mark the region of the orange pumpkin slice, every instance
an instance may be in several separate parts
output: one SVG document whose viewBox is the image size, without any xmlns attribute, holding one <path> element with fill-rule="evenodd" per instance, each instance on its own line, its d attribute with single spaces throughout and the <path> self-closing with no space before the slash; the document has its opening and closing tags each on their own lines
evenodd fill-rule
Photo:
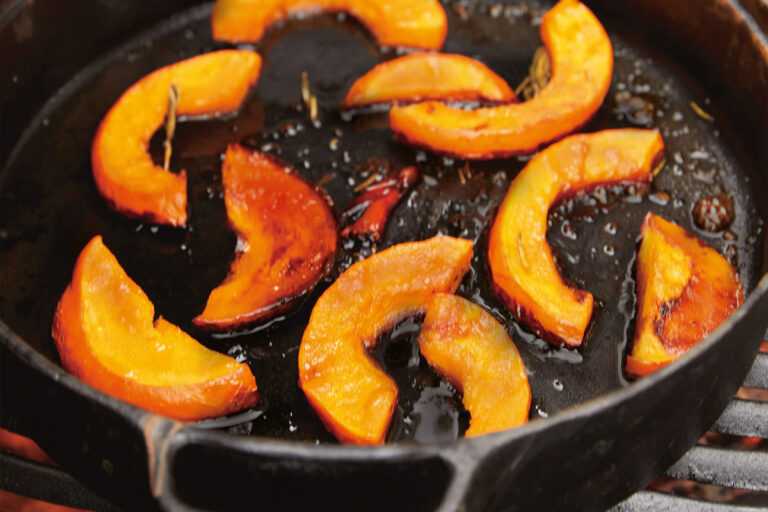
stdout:
<svg viewBox="0 0 768 512">
<path fill-rule="evenodd" d="M 628 356 L 626 368 L 628 373 L 637 376 L 646 375 L 670 363 L 695 345 L 727 318 L 743 301 L 743 289 L 735 271 L 722 256 L 677 225 L 649 212 L 646 217 L 641 230 L 642 239 L 637 258 L 637 283 L 638 311 L 632 353 Z"/>
<path fill-rule="evenodd" d="M 419 338 L 420 350 L 430 365 L 454 385 L 463 395 L 463 403 L 471 415 L 470 426 L 464 436 L 472 437 L 521 425 L 527 422 L 530 407 L 531 395 L 523 361 L 516 347 L 501 324 L 482 308 L 461 297 L 448 294 L 436 294 L 430 301 Z"/>
<path fill-rule="evenodd" d="M 659 133 L 651 130 L 623 129 L 604 131 L 592 134 L 571 136 L 547 148 L 533 158 L 512 182 L 491 229 L 488 250 L 488 258 L 495 290 L 514 315 L 541 337 L 556 344 L 564 343 L 571 347 L 580 346 L 592 313 L 593 297 L 589 292 L 569 287 L 559 275 L 546 238 L 547 214 L 551 206 L 561 199 L 601 185 L 622 182 L 650 183 L 654 167 L 663 155 L 663 142 Z"/>
<path fill-rule="evenodd" d="M 600 106 L 610 86 L 613 64 L 612 46 L 602 26 L 589 9 L 576 0 L 561 0 L 543 17 L 540 30 L 542 39 L 549 53 L 552 67 L 552 76 L 546 87 L 530 101 L 469 111 L 451 107 L 437 102 L 426 102 L 403 107 L 394 106 L 390 111 L 390 126 L 400 138 L 412 144 L 465 158 L 484 159 L 532 152 L 543 144 L 566 135 L 586 123 Z"/>
<path fill-rule="evenodd" d="M 442 47 L 447 31 L 447 19 L 444 11 L 438 0 L 221 0 L 217 0 L 212 12 L 212 28 L 214 39 L 235 42 L 257 42 L 272 24 L 297 13 L 321 11 L 344 12 L 351 14 L 364 24 L 381 45 L 406 47 L 436 50 Z"/>
<path fill-rule="evenodd" d="M 453 292 L 470 266 L 473 245 L 471 241 L 448 237 L 437 237 L 425 241 L 399 244 L 352 265 L 325 291 L 316 304 L 302 339 L 298 357 L 299 383 L 307 398 L 326 426 L 341 442 L 353 444 L 380 444 L 384 442 L 398 395 L 398 389 L 394 381 L 381 370 L 365 349 L 374 348 L 381 333 L 409 315 L 423 313 L 431 297 L 437 292 Z"/>
<path fill-rule="evenodd" d="M 505 81 L 481 62 L 461 55 L 428 53 L 414 53 L 379 64 L 353 83 L 342 104 L 344 108 L 356 107 L 380 103 L 403 102 L 411 102 L 423 100 L 480 100 L 503 103 L 517 101 L 517 97 Z"/>
<path fill-rule="evenodd" d="M 245 364 L 207 348 L 161 317 L 154 321 L 154 307 L 142 290 L 127 276 L 112 253 L 105 246 L 98 235 L 88 243 L 77 260 L 72 281 L 62 296 L 55 313 L 52 334 L 64 367 L 85 383 L 109 395 L 150 411 L 181 420 L 192 421 L 228 414 L 258 403 L 257 386 L 249 367 Z"/>
<path fill-rule="evenodd" d="M 174 85 L 179 93 L 177 115 L 197 116 L 227 113 L 238 109 L 250 88 L 256 83 L 260 72 L 261 60 L 258 54 L 248 51 L 224 50 L 195 57 L 160 69 L 144 77 L 125 92 L 110 110 L 102 122 L 93 141 L 91 154 L 93 174 L 99 191 L 115 209 L 127 215 L 145 218 L 158 223 L 180 226 L 186 224 L 186 176 L 183 170 L 178 174 L 173 174 L 154 164 L 147 150 L 152 136 L 163 123 L 168 107 L 170 86 Z"/>
<path fill-rule="evenodd" d="M 234 144 L 229 146 L 223 162 L 222 173 L 226 208 L 230 224 L 239 235 L 238 252 L 225 281 L 211 292 L 204 311 L 192 321 L 198 326 L 216 329 L 225 329 L 267 319 L 292 307 L 304 296 L 329 272 L 334 261 L 338 244 L 337 223 L 333 212 L 327 201 L 317 188 L 305 181 L 286 164 L 264 154 L 250 151 Z"/>
</svg>

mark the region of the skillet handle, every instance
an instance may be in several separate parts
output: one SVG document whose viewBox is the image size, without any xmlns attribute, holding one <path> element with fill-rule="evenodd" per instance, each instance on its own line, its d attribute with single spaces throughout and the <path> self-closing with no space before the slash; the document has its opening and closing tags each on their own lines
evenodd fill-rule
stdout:
<svg viewBox="0 0 768 512">
<path fill-rule="evenodd" d="M 150 470 L 153 494 L 164 510 L 196 510 L 200 509 L 235 510 L 257 507 L 264 510 L 280 510 L 387 511 L 396 510 L 431 511 L 482 510 L 481 502 L 466 502 L 468 489 L 475 484 L 473 476 L 477 464 L 470 451 L 454 450 L 463 443 L 449 447 L 434 447 L 411 445 L 389 445 L 375 448 L 297 443 L 250 437 L 237 437 L 221 432 L 200 430 L 191 425 L 187 425 L 174 432 L 160 432 L 154 465 Z"/>
<path fill-rule="evenodd" d="M 465 512 L 486 510 L 485 506 L 488 496 L 488 490 L 478 481 L 477 476 L 480 466 L 481 457 L 476 453 L 470 450 L 466 442 L 459 445 L 459 449 L 455 452 L 448 452 L 443 455 L 452 467 L 452 477 L 442 500 L 435 512 L 451 512 L 460 511 Z"/>
</svg>

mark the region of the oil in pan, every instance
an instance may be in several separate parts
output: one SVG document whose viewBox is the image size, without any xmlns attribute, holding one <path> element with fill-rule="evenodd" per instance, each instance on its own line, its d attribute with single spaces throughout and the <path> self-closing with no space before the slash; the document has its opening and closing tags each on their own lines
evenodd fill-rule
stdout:
<svg viewBox="0 0 768 512">
<path fill-rule="evenodd" d="M 220 155 L 231 141 L 275 155 L 293 165 L 304 178 L 323 186 L 340 212 L 354 198 L 356 187 L 373 176 L 407 165 L 419 166 L 421 178 L 395 209 L 380 241 L 345 241 L 334 276 L 359 258 L 394 244 L 444 234 L 475 240 L 475 258 L 457 293 L 485 307 L 505 325 L 524 357 L 533 396 L 531 418 L 543 418 L 628 384 L 623 374 L 623 358 L 632 333 L 635 304 L 633 275 L 637 236 L 645 213 L 651 210 L 687 228 L 734 262 L 748 293 L 759 278 L 762 225 L 748 179 L 717 110 L 690 78 L 628 34 L 607 28 L 614 50 L 613 82 L 604 104 L 582 132 L 621 127 L 657 128 L 664 136 L 667 162 L 647 193 L 629 188 L 608 188 L 558 205 L 550 212 L 548 238 L 565 276 L 594 295 L 598 303 L 585 346 L 578 351 L 553 347 L 521 327 L 492 294 L 484 254 L 488 227 L 510 183 L 530 157 L 474 162 L 433 155 L 397 142 L 390 131 L 386 111 L 377 108 L 341 113 L 338 107 L 352 82 L 379 62 L 398 56 L 396 51 L 378 48 L 366 30 L 352 19 L 331 14 L 287 21 L 272 29 L 255 48 L 265 60 L 259 84 L 237 115 L 221 120 L 193 120 L 177 125 L 172 169 L 185 169 L 189 178 L 189 220 L 187 228 L 175 229 L 123 217 L 108 207 L 95 189 L 90 168 L 90 144 L 99 122 L 120 94 L 140 77 L 163 65 L 226 45 L 212 44 L 207 8 L 196 8 L 104 57 L 77 76 L 46 106 L 44 123 L 33 128 L 16 149 L 3 174 L 2 300 L 0 314 L 13 329 L 52 360 L 59 360 L 50 337 L 50 321 L 57 301 L 68 282 L 77 253 L 94 234 L 101 234 L 131 277 L 141 286 L 165 317 L 210 347 L 250 364 L 262 395 L 261 411 L 228 428 L 233 433 L 334 443 L 298 387 L 297 352 L 314 301 L 331 281 L 327 280 L 293 312 L 251 330 L 214 336 L 195 329 L 189 321 L 203 309 L 208 292 L 226 277 L 237 239 L 227 226 L 220 175 Z M 427 366 L 415 343 L 421 319 L 410 319 L 384 335 L 374 356 L 400 386 L 400 402 L 390 435 L 391 442 L 435 442 L 461 437 L 470 420 L 457 393 Z M 524 80 L 532 56 L 539 46 L 538 23 L 547 6 L 535 4 L 501 9 L 493 5 L 446 5 L 450 25 L 444 51 L 479 58 L 513 86 Z M 696 203 L 723 194 L 733 200 L 733 219 L 726 230 L 713 232 L 696 225 Z M 301 75 L 305 71 L 318 102 L 318 118 L 312 121 L 301 99 Z M 162 162 L 162 129 L 152 139 L 152 157 Z"/>
</svg>

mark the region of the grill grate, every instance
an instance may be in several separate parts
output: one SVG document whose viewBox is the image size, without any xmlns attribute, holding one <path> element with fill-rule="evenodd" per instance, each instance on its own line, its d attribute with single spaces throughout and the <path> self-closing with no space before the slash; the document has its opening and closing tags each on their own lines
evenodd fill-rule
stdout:
<svg viewBox="0 0 768 512">
<path fill-rule="evenodd" d="M 639 492 L 612 508 L 609 512 L 645 512 L 649 510 L 677 512 L 768 512 L 768 494 L 753 493 L 768 493 L 768 451 L 752 451 L 714 446 L 697 445 L 690 450 L 666 472 L 666 477 L 678 482 L 720 486 L 725 492 L 740 497 L 738 501 L 717 502 L 700 500 L 655 490 L 646 490 Z M 0 489 L 59 504 L 84 508 L 100 512 L 114 512 L 115 508 L 83 486 L 65 472 L 55 467 L 31 461 L 0 451 Z M 710 431 L 720 435 L 768 439 L 768 401 L 734 398 Z M 743 383 L 744 388 L 761 391 L 763 396 L 768 397 L 768 352 L 760 352 L 757 357 L 750 372 Z M 746 504 L 744 498 L 750 491 L 760 504 Z"/>
<path fill-rule="evenodd" d="M 752 368 L 745 380 L 743 386 L 753 388 L 768 389 L 768 353 L 761 352 L 757 356 Z"/>
<path fill-rule="evenodd" d="M 667 471 L 667 475 L 673 478 L 696 481 L 702 483 L 755 491 L 768 491 L 768 454 L 764 453 L 742 451 L 713 447 L 696 446 L 690 450 L 676 463 Z"/>
<path fill-rule="evenodd" d="M 768 495 L 754 494 L 768 492 L 768 452 L 710 446 L 696 445 L 666 471 L 667 478 L 721 487 L 720 493 L 740 498 L 735 501 L 719 502 L 705 501 L 653 490 L 640 491 L 615 507 L 609 512 L 673 511 L 720 512 L 730 511 L 743 512 L 768 512 Z M 710 432 L 732 436 L 768 439 L 768 398 L 764 401 L 751 399 L 735 398 L 728 406 L 712 427 Z M 768 397 L 768 353 L 764 351 L 758 354 L 752 368 L 744 381 L 741 394 L 758 395 L 762 398 Z M 752 499 L 760 505 L 742 504 L 745 496 Z"/>
<path fill-rule="evenodd" d="M 768 438 L 768 403 L 750 400 L 745 400 L 737 398 L 732 401 L 712 428 L 713 432 L 740 436 Z"/>
<path fill-rule="evenodd" d="M 766 512 L 767 508 L 758 506 L 736 506 L 731 503 L 716 503 L 697 500 L 655 491 L 640 491 L 612 509 L 611 512 L 645 512 L 649 511 L 662 512 Z"/>
</svg>

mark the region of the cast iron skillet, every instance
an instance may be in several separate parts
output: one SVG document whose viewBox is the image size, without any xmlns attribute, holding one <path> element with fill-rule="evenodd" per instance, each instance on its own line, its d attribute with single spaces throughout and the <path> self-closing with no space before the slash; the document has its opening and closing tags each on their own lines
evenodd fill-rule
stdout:
<svg viewBox="0 0 768 512">
<path fill-rule="evenodd" d="M 121 219 L 93 197 L 80 195 L 67 178 L 68 169 L 87 168 L 87 159 L 77 147 L 77 140 L 89 140 L 105 109 L 131 81 L 131 61 L 151 68 L 205 49 L 206 34 L 189 33 L 190 19 L 204 17 L 206 6 L 177 17 L 124 46 L 124 75 L 92 73 L 115 59 L 112 53 L 84 71 L 33 116 L 66 79 L 135 31 L 176 12 L 182 2 L 61 6 L 58 2 L 8 3 L 0 20 L 2 47 L 17 49 L 1 55 L 3 192 L 2 389 L 1 424 L 34 437 L 58 461 L 92 487 L 129 510 L 146 507 L 240 509 L 244 503 L 270 508 L 399 509 L 602 509 L 643 486 L 684 452 L 715 419 L 747 372 L 764 332 L 768 307 L 768 279 L 765 275 L 765 240 L 755 228 L 766 215 L 766 198 L 768 69 L 764 4 L 639 1 L 592 6 L 603 21 L 638 29 L 696 78 L 715 105 L 728 105 L 727 122 L 718 120 L 718 130 L 733 127 L 722 155 L 724 176 L 736 176 L 726 187 L 742 211 L 739 235 L 757 234 L 752 251 L 740 252 L 739 268 L 752 295 L 727 322 L 678 363 L 624 389 L 619 370 L 622 355 L 592 345 L 583 354 L 546 349 L 519 330 L 517 339 L 532 375 L 536 415 L 557 414 L 510 431 L 470 440 L 413 442 L 419 435 L 405 420 L 428 412 L 400 377 L 403 407 L 392 434 L 396 444 L 368 450 L 327 444 L 328 436 L 302 415 L 300 403 L 283 410 L 274 398 L 296 399 L 295 378 L 271 379 L 238 339 L 206 340 L 250 361 L 267 399 L 266 413 L 250 423 L 256 434 L 314 439 L 322 445 L 243 437 L 174 422 L 116 401 L 80 383 L 55 364 L 48 336 L 52 308 L 68 279 L 75 256 L 89 236 L 101 231 L 132 277 L 148 290 L 158 309 L 177 323 L 187 322 L 195 301 L 221 278 L 227 264 L 207 265 L 221 255 L 199 255 L 198 273 L 171 264 L 159 277 L 152 259 L 158 251 L 173 255 L 180 244 L 196 248 L 218 244 L 231 257 L 231 235 L 180 235 L 162 230 L 155 239 L 136 231 L 151 231 L 148 225 Z M 474 222 L 501 198 L 511 176 L 494 177 L 499 168 L 520 169 L 521 160 L 473 167 L 488 196 L 433 226 L 430 217 L 407 219 L 410 205 L 391 221 L 384 243 L 432 235 L 435 229 L 479 239 L 475 270 L 459 289 L 504 319 L 482 278 L 483 222 Z M 459 188 L 452 162 L 429 157 L 422 163 L 428 176 L 440 178 L 436 187 L 425 177 L 411 200 L 415 212 L 482 196 L 476 183 Z M 592 206 L 587 200 L 555 213 L 553 224 L 575 223 L 580 236 L 600 249 L 604 240 L 585 224 L 628 214 L 626 241 L 615 246 L 631 264 L 617 272 L 631 276 L 633 202 L 616 200 L 608 216 L 579 214 Z M 360 163 L 383 147 L 394 162 L 421 157 L 377 134 L 377 116 L 362 113 L 353 120 L 359 139 L 351 135 L 350 160 Z M 286 104 L 280 117 L 254 103 L 248 122 L 203 123 L 180 132 L 180 153 L 199 147 L 198 130 L 219 139 L 221 126 L 250 129 L 275 126 L 292 107 Z M 190 194 L 192 220 L 223 218 L 220 203 L 202 201 L 216 182 L 204 168 L 214 163 L 187 162 L 201 167 Z M 469 3 L 470 20 L 462 25 L 450 5 L 451 30 L 489 48 L 512 28 L 498 23 L 494 32 L 470 15 L 481 5 Z M 284 40 L 269 37 L 259 52 L 278 61 L 282 51 L 300 61 L 293 50 L 313 40 L 293 35 L 289 23 Z M 364 44 L 344 62 L 353 75 L 375 61 L 376 51 L 356 27 L 345 32 Z M 34 261 L 36 253 L 19 251 L 19 246 L 47 247 L 48 274 L 28 276 L 23 263 L 5 256 L 21 254 Z M 323 174 L 320 130 L 306 125 L 303 136 L 313 153 L 306 173 L 317 182 Z M 297 314 L 258 335 L 279 345 L 279 332 L 300 330 L 311 300 Z M 402 343 L 385 342 L 380 358 L 392 374 L 403 373 Z M 327 187 L 340 207 L 352 196 L 341 177 L 357 178 L 340 170 Z M 569 273 L 588 282 L 611 273 L 590 258 L 591 267 L 579 274 L 579 264 L 564 262 Z M 497 70 L 511 51 L 530 56 L 531 46 L 488 50 L 487 60 Z M 626 316 L 603 313 L 594 338 L 617 321 L 621 332 L 632 332 Z M 284 137 L 278 142 L 291 164 L 302 165 L 305 150 Z M 611 124 L 611 91 L 605 106 L 585 132 Z M 312 71 L 324 110 L 331 111 L 338 99 L 324 94 L 322 73 Z M 264 98 L 277 89 L 279 74 L 263 76 L 257 95 Z M 67 98 L 93 76 L 101 76 L 93 90 L 74 103 Z M 338 31 L 327 17 L 297 28 Z M 62 220 L 34 231 L 36 212 Z M 265 131 L 245 142 L 261 148 L 273 134 Z M 9 150 L 42 140 L 39 153 Z M 559 375 L 568 392 L 552 392 L 551 379 Z M 276 66 L 291 76 L 306 62 Z M 565 254 L 569 247 L 555 232 L 551 243 Z M 633 72 L 622 67 L 617 52 L 617 76 L 624 80 Z M 286 433 L 283 422 L 288 418 L 298 427 L 296 436 Z M 466 50 L 460 39 L 447 42 L 446 50 Z M 196 288 L 182 282 L 191 275 L 204 282 Z M 512 84 L 520 78 L 513 69 L 502 72 Z M 451 425 L 460 429 L 467 419 L 460 414 Z M 432 374 L 420 367 L 410 370 L 427 379 Z M 164 297 L 157 290 L 175 288 L 178 294 Z M 11 300 L 27 287 L 27 301 Z M 631 53 L 631 46 L 614 40 L 616 47 Z M 326 127 L 343 120 L 327 115 Z M 56 137 L 45 133 L 48 126 L 59 128 Z M 608 283 L 597 296 L 611 297 Z M 18 171 L 22 163 L 32 185 Z M 35 204 L 38 195 L 45 198 L 43 208 Z"/>
</svg>

